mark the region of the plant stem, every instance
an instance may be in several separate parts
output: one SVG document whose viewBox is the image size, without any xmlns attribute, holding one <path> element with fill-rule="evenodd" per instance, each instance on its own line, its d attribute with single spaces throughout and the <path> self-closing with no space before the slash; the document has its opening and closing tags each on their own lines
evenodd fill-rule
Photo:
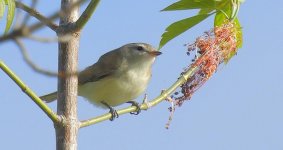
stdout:
<svg viewBox="0 0 283 150">
<path fill-rule="evenodd" d="M 47 106 L 49 105 L 47 105 L 27 86 L 26 85 L 19 77 L 10 70 L 8 66 L 5 65 L 3 61 L 0 60 L 0 68 L 16 83 L 22 90 L 22 91 L 32 99 L 45 113 L 54 123 L 54 124 L 58 124 L 62 121 L 61 120 L 57 114 L 52 111 L 52 109 Z"/>
<path fill-rule="evenodd" d="M 43 23 L 45 24 L 54 31 L 56 31 L 58 27 L 59 26 L 54 23 L 48 18 L 47 18 L 39 13 L 39 12 L 32 8 L 31 8 L 28 6 L 18 1 L 15 1 L 16 5 L 16 7 L 17 7 L 25 11 L 30 15 L 33 16 Z"/>
<path fill-rule="evenodd" d="M 91 1 L 85 10 L 80 17 L 76 22 L 71 30 L 73 31 L 77 31 L 81 30 L 84 26 L 89 20 L 93 13 L 96 9 L 100 1 L 101 0 L 91 0 Z"/>
</svg>

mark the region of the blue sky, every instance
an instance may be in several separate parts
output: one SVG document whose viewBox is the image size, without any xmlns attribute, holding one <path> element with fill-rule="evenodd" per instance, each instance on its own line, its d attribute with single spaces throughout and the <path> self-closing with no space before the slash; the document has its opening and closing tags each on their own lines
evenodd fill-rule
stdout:
<svg viewBox="0 0 283 150">
<path fill-rule="evenodd" d="M 164 129 L 169 114 L 167 110 L 169 103 L 163 102 L 157 106 L 136 116 L 126 115 L 121 116 L 113 122 L 107 121 L 80 130 L 78 140 L 78 149 L 88 150 L 95 149 L 139 150 L 146 149 L 171 149 L 220 150 L 249 150 L 253 149 L 260 150 L 283 150 L 283 122 L 282 118 L 283 112 L 283 72 L 282 68 L 283 18 L 283 1 L 251 1 L 247 0 L 240 9 L 239 18 L 243 27 L 244 39 L 244 44 L 235 57 L 225 66 L 221 67 L 211 79 L 193 95 L 192 99 L 176 111 L 169 130 Z M 95 62 L 99 56 L 110 50 L 130 42 L 146 42 L 158 47 L 160 37 L 164 30 L 170 23 L 193 15 L 197 11 L 160 12 L 161 9 L 174 2 L 173 0 L 164 1 L 160 0 L 155 1 L 147 0 L 140 1 L 126 0 L 115 1 L 103 0 L 99 6 L 96 12 L 83 31 L 81 37 L 81 44 L 79 54 L 79 66 L 80 70 Z M 39 149 L 44 150 L 55 149 L 55 135 L 53 124 L 46 116 L 4 73 L 0 70 L 0 112 L 1 116 L 0 133 L 0 141 L 1 149 Z M 170 86 L 178 77 L 183 68 L 190 63 L 190 58 L 186 54 L 184 44 L 190 42 L 212 27 L 213 23 L 213 16 L 172 41 L 162 49 L 163 55 L 158 58 L 153 68 L 153 77 L 146 92 L 151 99 L 157 96 L 161 90 Z M 56 89 L 56 78 L 52 78 L 36 73 L 25 64 L 19 51 L 13 42 L 0 43 L 0 58 L 31 88 L 40 96 Z M 57 44 L 36 43 L 30 40 L 24 40 L 33 61 L 44 68 L 55 71 L 57 67 Z M 78 105 L 79 119 L 85 119 L 102 114 L 108 111 L 95 107 L 79 96 Z M 59 2 L 41 1 L 38 7 L 39 11 L 46 15 L 59 8 Z M 48 37 L 56 37 L 48 28 L 35 33 L 37 36 Z M 0 27 L 4 31 L 4 20 L 0 20 Z M 56 111 L 56 104 L 52 102 L 49 106 Z"/>
</svg>

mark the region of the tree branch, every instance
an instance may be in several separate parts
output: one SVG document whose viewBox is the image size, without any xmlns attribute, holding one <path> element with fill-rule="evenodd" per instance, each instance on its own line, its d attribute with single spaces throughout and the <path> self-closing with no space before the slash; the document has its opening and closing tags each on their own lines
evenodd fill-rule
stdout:
<svg viewBox="0 0 283 150">
<path fill-rule="evenodd" d="M 36 23 L 35 23 L 29 26 L 28 27 L 24 26 L 18 29 L 16 29 L 11 32 L 0 37 L 0 43 L 2 42 L 16 38 L 25 36 L 32 33 L 33 32 L 39 30 L 37 29 L 41 29 L 41 27 L 45 25 L 44 23 L 40 22 Z M 56 12 L 51 15 L 48 17 L 47 18 L 51 21 L 56 19 L 65 14 L 66 14 L 66 10 L 63 10 Z M 73 9 L 79 5 L 84 3 L 88 0 L 80 0 L 74 3 L 70 6 L 69 6 L 68 10 L 72 10 Z"/>
<path fill-rule="evenodd" d="M 100 1 L 101 0 L 91 0 L 91 1 L 85 10 L 80 17 L 75 23 L 72 29 L 71 27 L 72 32 L 73 31 L 77 31 L 81 30 L 84 26 L 89 20 L 91 17 L 93 13 L 96 9 Z"/>
<path fill-rule="evenodd" d="M 38 11 L 18 1 L 16 1 L 16 7 L 21 9 L 23 10 L 32 16 L 34 16 L 36 18 L 44 24 L 48 26 L 48 27 L 54 31 L 56 31 L 58 27 L 59 26 L 51 21 L 53 20 L 51 20 L 48 18 L 47 18 L 39 13 Z"/>
<path fill-rule="evenodd" d="M 66 72 L 59 72 L 59 73 L 47 70 L 40 67 L 36 64 L 33 62 L 28 53 L 26 48 L 22 42 L 21 41 L 21 40 L 16 38 L 14 41 L 19 48 L 22 54 L 24 60 L 28 65 L 30 67 L 36 72 L 38 73 L 52 77 L 58 77 L 58 76 L 62 77 L 77 76 L 78 74 L 78 72 L 64 73 Z M 59 42 L 66 42 L 66 41 L 71 39 L 71 37 L 72 36 L 68 35 L 58 40 L 56 41 Z M 41 41 L 42 42 L 52 42 L 50 41 L 46 41 L 47 40 L 46 38 L 45 41 Z M 45 39 L 36 39 L 39 40 L 43 40 Z M 58 37 L 56 38 L 58 39 Z M 54 40 L 56 40 L 55 38 Z"/>
<path fill-rule="evenodd" d="M 48 76 L 58 76 L 58 73 L 46 70 L 41 68 L 34 63 L 32 61 L 30 58 L 24 45 L 19 39 L 15 39 L 15 42 L 19 48 L 22 54 L 24 61 L 35 71 L 39 73 L 41 73 Z"/>
<path fill-rule="evenodd" d="M 28 35 L 26 36 L 25 37 L 25 38 L 39 42 L 43 43 L 47 43 L 62 42 L 67 42 L 69 39 L 70 41 L 71 35 L 68 35 L 62 36 L 59 38 L 58 36 L 54 37 L 42 37 L 34 35 Z"/>
<path fill-rule="evenodd" d="M 28 14 L 26 14 L 23 20 L 22 25 L 25 26 L 28 22 L 31 16 Z M 38 0 L 32 0 L 30 7 L 30 8 L 34 9 L 36 6 L 38 2 Z"/>
<path fill-rule="evenodd" d="M 153 106 L 154 106 L 161 102 L 169 96 L 181 85 L 187 81 L 196 70 L 196 67 L 192 67 L 182 75 L 179 78 L 173 85 L 166 90 L 165 90 L 157 97 L 149 102 L 145 103 L 142 104 L 141 107 L 142 110 L 146 110 Z M 80 128 L 86 127 L 103 121 L 110 119 L 111 115 L 110 113 L 106 113 L 106 114 L 93 118 L 86 120 L 80 122 Z M 137 108 L 135 106 L 131 106 L 126 108 L 118 110 L 117 113 L 120 115 L 136 111 Z"/>
<path fill-rule="evenodd" d="M 58 124 L 61 123 L 61 118 L 53 112 L 51 108 L 50 108 L 29 88 L 25 84 L 19 77 L 15 74 L 5 65 L 3 61 L 0 60 L 0 67 L 15 83 L 21 88 L 23 92 L 31 98 L 45 113 L 54 123 L 54 124 Z"/>
</svg>

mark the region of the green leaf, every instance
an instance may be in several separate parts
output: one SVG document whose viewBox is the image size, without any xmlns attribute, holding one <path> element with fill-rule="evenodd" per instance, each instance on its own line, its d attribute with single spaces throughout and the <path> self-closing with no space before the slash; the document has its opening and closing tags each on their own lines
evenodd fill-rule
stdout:
<svg viewBox="0 0 283 150">
<path fill-rule="evenodd" d="M 160 11 L 170 11 L 181 10 L 194 9 L 198 9 L 207 8 L 214 9 L 216 8 L 216 4 L 219 3 L 215 0 L 181 0 L 179 1 L 174 3 L 170 5 L 162 10 Z"/>
<path fill-rule="evenodd" d="M 214 23 L 214 27 L 219 26 L 221 26 L 224 22 L 225 20 L 229 19 L 232 12 L 231 6 L 231 2 L 229 1 L 224 1 L 219 5 L 221 6 L 217 12 L 215 16 Z"/>
<path fill-rule="evenodd" d="M 5 2 L 8 6 L 8 12 L 6 20 L 7 21 L 6 24 L 5 32 L 6 34 L 9 30 L 13 22 L 14 17 L 15 13 L 15 6 L 16 8 L 15 4 L 15 0 L 5 0 Z"/>
<path fill-rule="evenodd" d="M 228 19 L 228 17 L 223 13 L 224 12 L 218 11 L 215 16 L 214 21 L 214 27 L 221 26 L 224 22 L 224 21 Z"/>
<path fill-rule="evenodd" d="M 200 9 L 201 10 L 197 13 L 200 14 L 207 14 L 213 11 L 215 9 L 213 8 L 204 8 Z"/>
<path fill-rule="evenodd" d="M 0 0 L 0 20 L 3 16 L 5 11 L 5 4 L 4 0 Z"/>
<path fill-rule="evenodd" d="M 200 14 L 202 15 L 198 15 L 188 18 L 178 21 L 172 24 L 167 27 L 165 32 L 162 35 L 161 41 L 160 42 L 158 50 L 159 49 L 160 49 L 167 43 L 171 40 L 187 30 L 191 28 L 205 19 L 212 14 Z"/>
<path fill-rule="evenodd" d="M 5 11 L 5 4 L 4 0 L 0 0 L 0 20 L 3 16 Z"/>
<path fill-rule="evenodd" d="M 230 0 L 226 1 L 228 0 L 220 2 L 218 6 L 218 10 L 216 14 L 214 22 L 214 26 L 219 26 L 223 24 L 226 19 L 227 21 L 227 19 L 231 21 L 233 21 L 236 17 L 237 19 L 237 17 L 239 10 L 240 4 L 240 0 L 233 1 Z"/>
<path fill-rule="evenodd" d="M 243 37 L 242 28 L 238 19 L 239 18 L 235 18 L 233 21 L 235 25 L 236 32 L 237 32 L 236 36 L 237 40 L 237 49 L 242 47 L 243 41 Z M 230 60 L 236 53 L 236 51 L 230 53 L 229 54 L 225 60 L 224 61 L 225 64 L 227 64 Z"/>
</svg>

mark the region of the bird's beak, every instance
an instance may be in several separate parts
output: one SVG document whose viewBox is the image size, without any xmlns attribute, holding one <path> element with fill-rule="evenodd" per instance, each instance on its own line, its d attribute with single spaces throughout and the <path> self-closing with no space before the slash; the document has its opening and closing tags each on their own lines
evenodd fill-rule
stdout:
<svg viewBox="0 0 283 150">
<path fill-rule="evenodd" d="M 154 57 L 161 55 L 163 53 L 159 51 L 150 51 L 148 53 L 152 56 L 156 56 Z"/>
</svg>

